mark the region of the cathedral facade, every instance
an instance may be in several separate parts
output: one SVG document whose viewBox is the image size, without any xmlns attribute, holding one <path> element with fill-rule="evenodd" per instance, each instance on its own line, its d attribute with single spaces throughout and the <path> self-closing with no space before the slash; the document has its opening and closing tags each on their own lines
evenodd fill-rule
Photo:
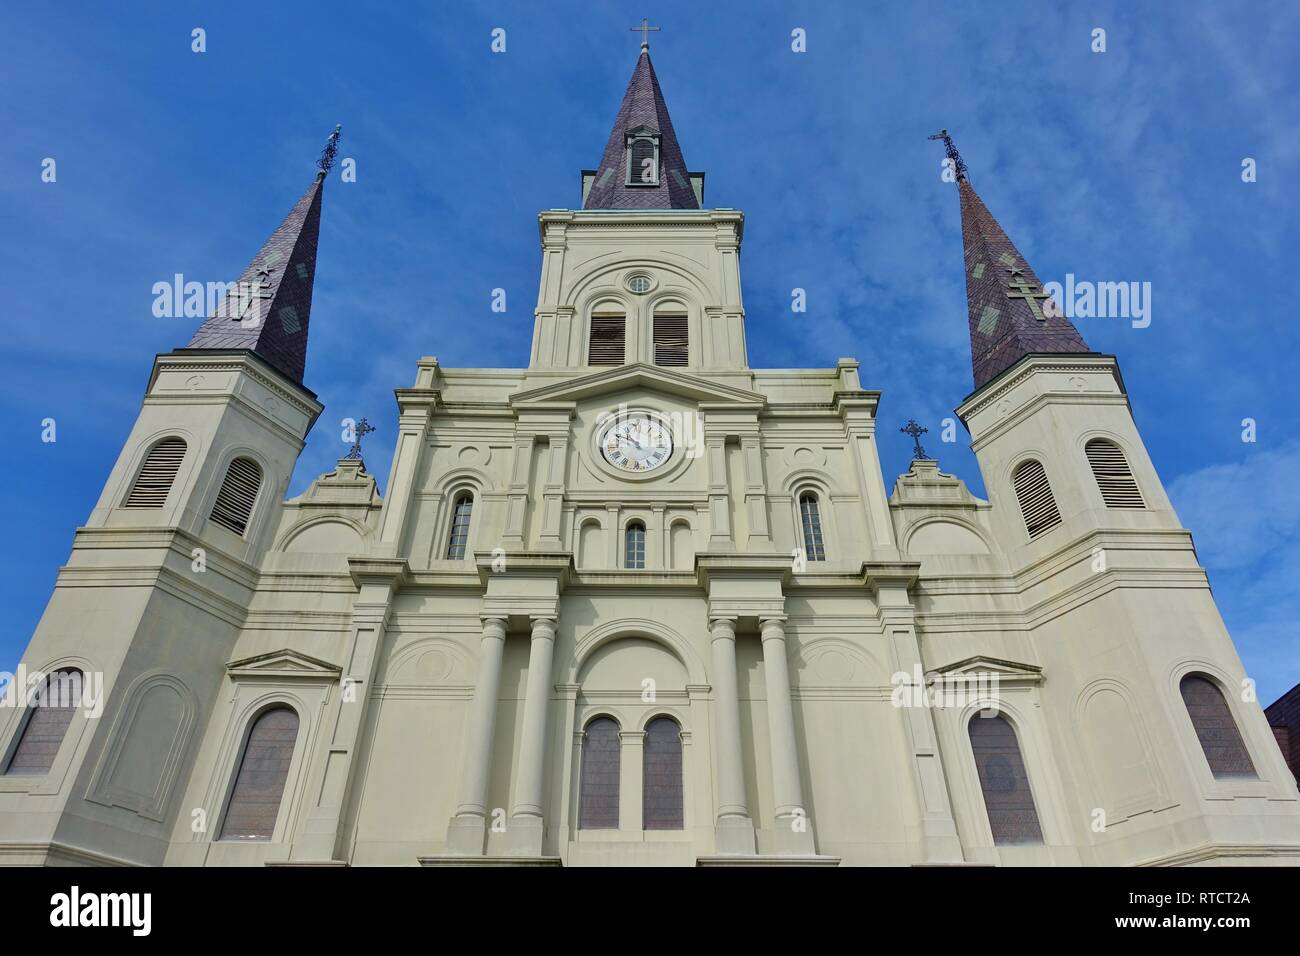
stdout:
<svg viewBox="0 0 1300 956">
<path fill-rule="evenodd" d="M 960 201 L 975 390 L 958 405 L 989 495 L 983 501 L 921 452 L 889 489 L 876 445 L 878 394 L 849 357 L 815 370 L 749 367 L 740 268 L 744 214 L 704 205 L 704 174 L 689 171 L 644 44 L 598 168 L 583 173 L 580 208 L 540 214 L 541 278 L 528 368 L 447 368 L 425 356 L 396 397 L 400 419 L 384 495 L 357 454 L 285 501 L 296 459 L 323 407 L 303 381 L 319 226 L 328 164 L 186 347 L 157 356 L 138 419 L 74 547 L 23 660 L 34 693 L 0 712 L 0 863 L 111 865 L 1063 865 L 1293 863 L 1300 859 L 1300 803 L 1197 560 L 1136 429 L 1116 357 L 1091 351 L 977 195 L 950 143 Z"/>
</svg>

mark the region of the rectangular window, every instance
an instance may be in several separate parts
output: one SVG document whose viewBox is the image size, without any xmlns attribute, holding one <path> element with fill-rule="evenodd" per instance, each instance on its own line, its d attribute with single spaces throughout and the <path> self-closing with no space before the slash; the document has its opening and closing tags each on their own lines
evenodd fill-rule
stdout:
<svg viewBox="0 0 1300 956">
<path fill-rule="evenodd" d="M 689 355 L 687 321 L 687 317 L 683 315 L 655 315 L 653 322 L 653 341 L 654 363 L 659 366 L 688 366 Z"/>
<path fill-rule="evenodd" d="M 625 321 L 623 316 L 592 316 L 591 323 L 588 363 L 593 366 L 613 366 L 625 364 Z"/>
</svg>

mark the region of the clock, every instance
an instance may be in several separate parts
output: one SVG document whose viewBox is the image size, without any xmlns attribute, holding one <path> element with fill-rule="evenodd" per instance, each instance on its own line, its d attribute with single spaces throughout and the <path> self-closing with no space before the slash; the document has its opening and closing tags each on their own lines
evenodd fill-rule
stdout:
<svg viewBox="0 0 1300 956">
<path fill-rule="evenodd" d="M 664 465 L 673 453 L 673 441 L 669 429 L 657 419 L 645 414 L 633 414 L 616 420 L 605 429 L 600 438 L 601 453 L 609 464 L 622 471 L 635 474 L 647 473 Z"/>
</svg>

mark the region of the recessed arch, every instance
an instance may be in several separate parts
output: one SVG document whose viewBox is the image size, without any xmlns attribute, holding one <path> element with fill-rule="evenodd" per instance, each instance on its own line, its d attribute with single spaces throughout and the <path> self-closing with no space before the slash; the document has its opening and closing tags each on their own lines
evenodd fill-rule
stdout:
<svg viewBox="0 0 1300 956">
<path fill-rule="evenodd" d="M 577 641 L 567 667 L 568 683 L 578 683 L 580 670 L 594 652 L 607 643 L 623 638 L 641 638 L 661 644 L 674 655 L 685 669 L 688 684 L 707 684 L 706 672 L 702 661 L 698 658 L 688 642 L 677 632 L 668 626 L 654 620 L 638 618 L 626 618 L 606 623 L 594 628 Z"/>
</svg>

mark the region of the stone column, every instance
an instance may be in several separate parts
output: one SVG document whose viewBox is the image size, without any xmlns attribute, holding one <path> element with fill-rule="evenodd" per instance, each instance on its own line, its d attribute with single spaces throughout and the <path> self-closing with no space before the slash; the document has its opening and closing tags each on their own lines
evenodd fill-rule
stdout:
<svg viewBox="0 0 1300 956">
<path fill-rule="evenodd" d="M 544 830 L 543 792 L 545 773 L 546 727 L 552 687 L 552 663 L 556 625 L 554 618 L 536 617 L 532 619 L 532 630 L 521 739 L 516 778 L 516 799 L 511 813 L 508 844 L 513 854 L 524 856 L 541 856 Z"/>
<path fill-rule="evenodd" d="M 459 800 L 455 814 L 449 825 L 447 843 L 450 852 L 481 856 L 485 849 L 486 822 L 488 815 L 487 800 L 503 652 L 506 633 L 506 620 L 498 617 L 484 617 L 482 623 L 482 631 L 479 649 L 477 678 L 469 715 L 469 726 L 461 774 Z"/>
<path fill-rule="evenodd" d="M 619 829 L 626 831 L 641 831 L 643 826 L 644 770 L 644 741 L 646 734 L 642 731 L 623 731 L 619 733 L 620 749 Z"/>
<path fill-rule="evenodd" d="M 735 645 L 735 618 L 718 617 L 711 620 L 712 668 L 711 680 L 716 694 L 716 712 L 715 731 L 718 766 L 718 802 L 715 832 L 717 853 L 754 855 L 756 846 L 752 821 L 747 807 L 743 771 Z"/>
<path fill-rule="evenodd" d="M 775 843 L 778 853 L 813 854 L 815 849 L 811 826 L 804 809 L 801 778 L 788 672 L 784 620 L 780 617 L 767 617 L 760 620 L 766 686 L 773 794 L 775 806 Z"/>
</svg>

